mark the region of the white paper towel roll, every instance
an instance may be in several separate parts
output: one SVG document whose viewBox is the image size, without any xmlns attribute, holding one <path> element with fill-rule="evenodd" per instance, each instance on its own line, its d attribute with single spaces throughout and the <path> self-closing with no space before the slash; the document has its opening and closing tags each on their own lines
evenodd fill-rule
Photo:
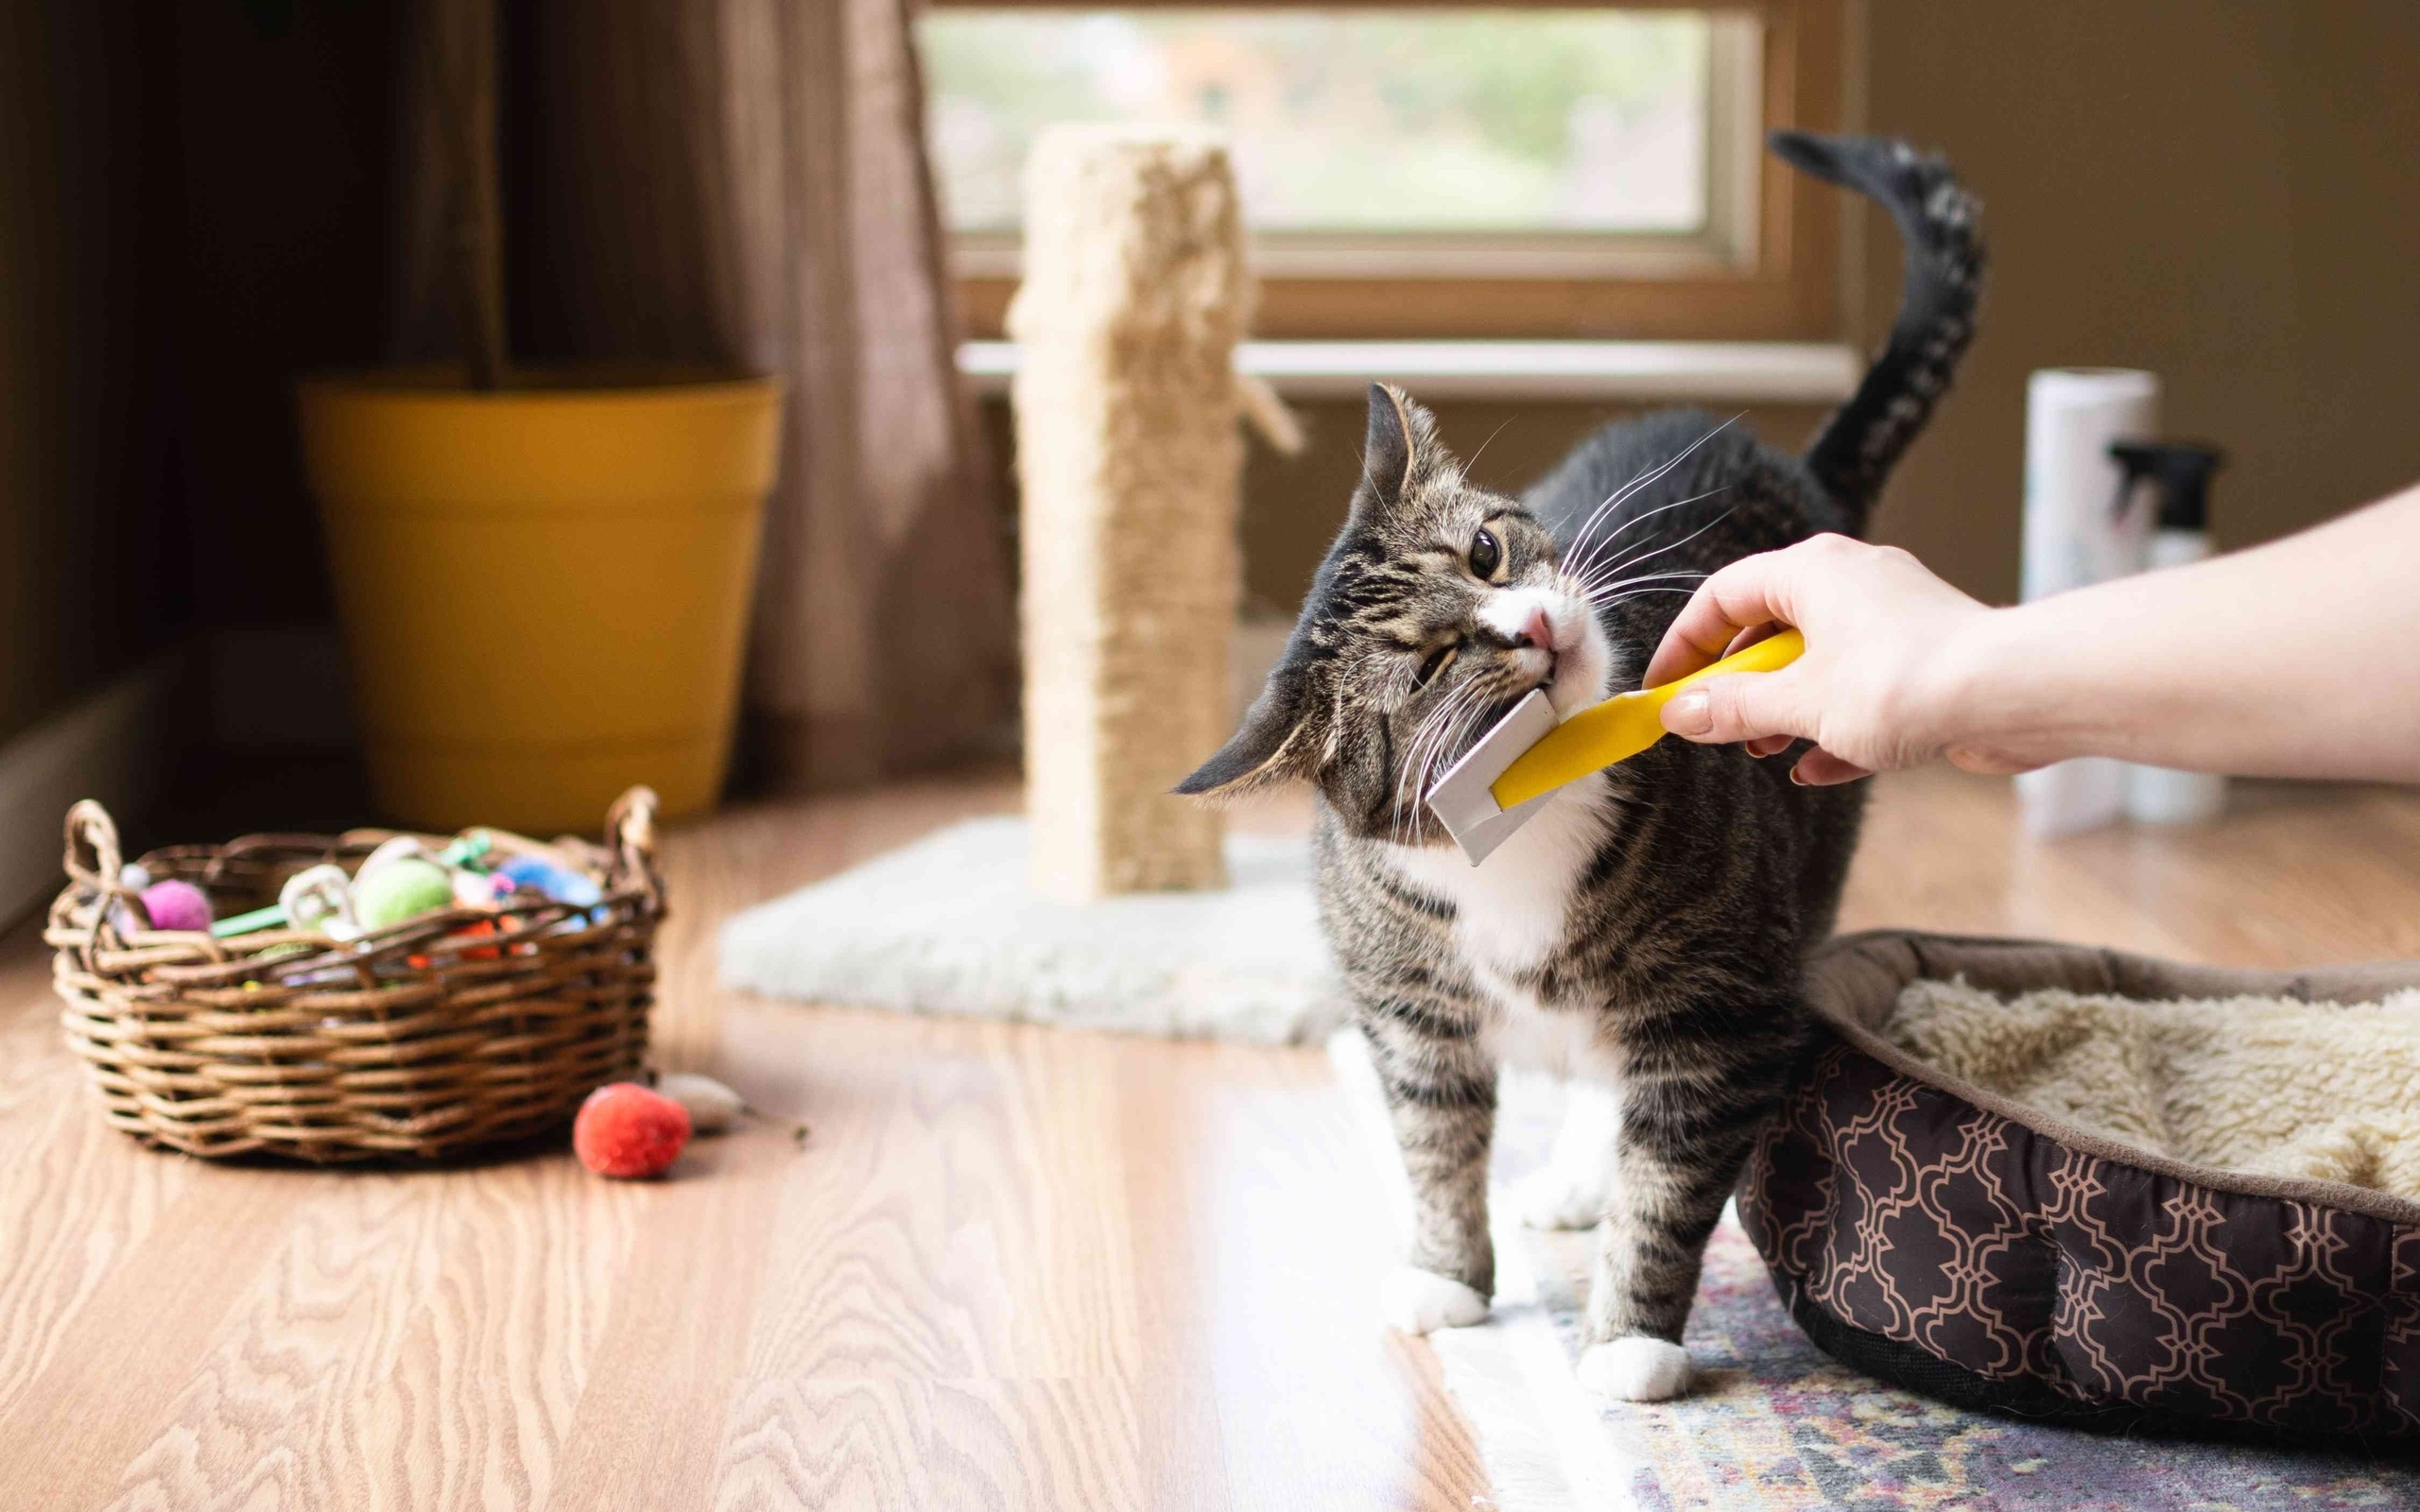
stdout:
<svg viewBox="0 0 2420 1512">
<path fill-rule="evenodd" d="M 2023 596 L 2029 600 L 2141 571 L 2151 521 L 2141 508 L 2118 509 L 2125 474 L 2108 452 L 2113 441 L 2153 438 L 2158 427 L 2159 382 L 2148 371 L 2110 369 L 2038 369 L 2029 381 L 2025 464 Z"/>
<path fill-rule="evenodd" d="M 2159 382 L 2153 373 L 2118 369 L 2037 369 L 2029 381 L 2023 529 L 2022 594 L 2028 601 L 2141 571 L 2150 522 L 2145 510 L 2120 500 L 2125 476 L 2107 450 L 2115 440 L 2152 438 L 2158 428 Z M 2097 757 L 2060 763 L 2016 779 L 2025 827 L 2035 835 L 2057 835 L 2095 828 L 2116 820 L 2125 810 L 2129 778 L 2127 765 Z"/>
</svg>

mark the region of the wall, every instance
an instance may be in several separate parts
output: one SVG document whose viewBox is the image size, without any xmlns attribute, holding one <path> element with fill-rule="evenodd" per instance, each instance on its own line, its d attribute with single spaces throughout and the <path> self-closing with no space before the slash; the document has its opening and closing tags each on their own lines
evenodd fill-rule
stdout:
<svg viewBox="0 0 2420 1512">
<path fill-rule="evenodd" d="M 1956 393 L 1895 481 L 1876 526 L 1971 590 L 2004 598 L 2016 591 L 2024 382 L 2035 367 L 2080 364 L 2139 365 L 2163 375 L 2169 433 L 2216 441 L 2233 459 L 2213 490 L 2214 526 L 2223 545 L 2244 545 L 2308 524 L 2420 477 L 2420 387 L 2411 355 L 2420 339 L 2420 7 L 2399 0 L 2256 6 L 2216 0 L 1941 6 L 1926 0 L 1872 0 L 1866 23 L 1870 125 L 1943 147 L 1982 197 L 1995 264 L 1979 341 Z M 1887 222 L 1875 215 L 1866 230 L 1866 316 L 1877 335 L 1895 297 L 1897 258 Z"/>
<path fill-rule="evenodd" d="M 0 741 L 4 741 L 162 644 L 185 608 L 174 524 L 164 501 L 157 252 L 161 229 L 154 195 L 156 112 L 147 99 L 162 59 L 127 9 L 12 5 L 0 9 Z"/>
</svg>

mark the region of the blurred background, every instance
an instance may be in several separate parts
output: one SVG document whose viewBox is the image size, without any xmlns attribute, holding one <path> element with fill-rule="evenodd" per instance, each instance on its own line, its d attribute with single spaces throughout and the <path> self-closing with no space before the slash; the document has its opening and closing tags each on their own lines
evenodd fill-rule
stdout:
<svg viewBox="0 0 2420 1512">
<path fill-rule="evenodd" d="M 1778 123 L 1890 131 L 1947 154 L 1983 200 L 1995 264 L 1979 337 L 1954 396 L 1894 480 L 1877 531 L 1987 598 L 2016 590 L 2024 375 L 2044 365 L 2143 366 L 2165 381 L 2165 430 L 2226 448 L 2213 515 L 2220 545 L 2241 546 L 2324 518 L 2420 475 L 2410 353 L 2420 324 L 2419 9 L 2398 0 L 2263 6 L 2207 0 L 1947 7 L 1909 0 L 1781 0 L 1728 10 L 931 8 L 906 19 L 917 48 L 889 105 L 922 129 L 959 336 L 994 339 L 1014 277 L 1017 164 L 1041 123 L 1073 117 L 1201 120 L 1232 131 L 1266 283 L 1255 334 L 1268 339 L 1585 338 L 1875 344 L 1894 309 L 1900 251 L 1886 221 L 1776 170 L 1755 138 Z M 320 530 L 301 480 L 290 390 L 298 374 L 416 355 L 431 339 L 415 287 L 411 8 L 365 0 L 13 5 L 0 29 L 0 742 L 173 657 L 179 769 L 286 795 L 298 751 L 342 776 L 351 731 Z M 701 343 L 671 296 L 689 202 L 640 196 L 602 225 L 565 122 L 623 97 L 616 131 L 717 107 L 695 88 L 705 63 L 744 72 L 747 7 L 504 4 L 502 166 L 514 348 L 520 356 L 684 357 Z M 1357 464 L 1358 398 L 1295 392 L 1312 444 L 1297 458 L 1254 449 L 1245 489 L 1247 597 L 1261 613 L 1289 613 L 1338 520 Z M 1437 408 L 1485 483 L 1515 489 L 1636 397 L 1517 390 L 1439 387 Z M 753 768 L 771 786 L 840 784 L 1002 746 L 957 739 Z M 1005 398 L 988 386 L 971 470 L 1004 541 L 1015 519 Z M 1791 445 L 1826 404 L 1707 400 Z"/>
</svg>

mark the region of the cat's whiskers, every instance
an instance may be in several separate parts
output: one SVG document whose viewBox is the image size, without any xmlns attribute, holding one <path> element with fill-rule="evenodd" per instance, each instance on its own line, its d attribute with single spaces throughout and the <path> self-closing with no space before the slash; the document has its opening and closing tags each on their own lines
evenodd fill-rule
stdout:
<svg viewBox="0 0 2420 1512">
<path fill-rule="evenodd" d="M 1669 509 L 1708 500 L 1727 490 L 1718 489 L 1651 510 L 1625 524 L 1577 564 L 1576 570 L 1586 576 L 1594 576 L 1605 571 L 1618 571 L 1644 558 L 1636 554 L 1641 550 L 1653 548 L 1653 536 L 1647 538 L 1628 548 L 1609 562 L 1604 556 L 1628 529 Z M 1726 510 L 1715 523 L 1726 517 L 1732 511 Z M 1694 534 L 1684 541 L 1696 539 Z"/>
<path fill-rule="evenodd" d="M 1466 722 L 1489 706 L 1484 693 L 1490 679 L 1477 677 L 1456 691 L 1460 696 L 1440 707 L 1442 718 L 1426 739 L 1410 752 L 1399 781 L 1395 818 L 1409 824 L 1409 836 L 1416 837 L 1430 785 L 1427 776 L 1444 751 L 1449 749 Z"/>
<path fill-rule="evenodd" d="M 1390 817 L 1390 837 L 1400 843 L 1409 796 L 1419 787 L 1415 776 L 1423 769 L 1422 751 L 1430 741 L 1441 736 L 1449 718 L 1460 706 L 1471 702 L 1484 683 L 1484 679 L 1473 678 L 1455 689 L 1423 718 L 1407 746 L 1399 773 Z"/>
<path fill-rule="evenodd" d="M 1468 700 L 1460 707 L 1441 735 L 1425 748 L 1418 763 L 1408 768 L 1416 797 L 1405 811 L 1409 816 L 1410 836 L 1417 839 L 1428 803 L 1450 763 L 1448 757 L 1458 752 L 1465 737 L 1493 707 L 1494 699 L 1482 697 Z"/>
<path fill-rule="evenodd" d="M 1575 536 L 1569 552 L 1575 557 L 1580 554 L 1589 535 L 1611 508 L 1668 473 L 1697 450 L 1738 420 L 1741 415 L 1736 415 L 1718 424 L 1668 461 L 1645 472 L 1608 494 Z M 1639 517 L 1643 520 L 1660 509 Z M 1621 531 L 1617 530 L 1612 539 L 1617 539 Z"/>
<path fill-rule="evenodd" d="M 1593 567 L 1602 555 L 1631 530 L 1668 511 L 1705 500 L 1728 490 L 1728 485 L 1703 493 L 1686 497 L 1650 508 L 1623 522 L 1607 537 L 1583 550 L 1576 548 L 1565 558 L 1584 570 Z"/>
<path fill-rule="evenodd" d="M 1474 731 L 1474 728 L 1492 707 L 1492 700 L 1481 700 L 1468 708 L 1459 716 L 1451 732 L 1428 757 L 1428 771 L 1425 772 L 1421 800 L 1424 805 L 1433 797 L 1438 784 L 1442 782 L 1445 772 L 1437 769 L 1447 752 L 1458 752 L 1463 741 Z"/>
<path fill-rule="evenodd" d="M 1461 465 L 1466 478 L 1493 440 L 1511 423 L 1512 417 L 1508 418 L 1499 423 Z"/>
<path fill-rule="evenodd" d="M 1641 473 L 1608 492 L 1575 533 L 1569 549 L 1576 553 L 1585 545 L 1589 537 L 1607 517 L 1609 512 L 1645 484 L 1651 483 L 1681 459 L 1677 456 L 1659 467 Z"/>
<path fill-rule="evenodd" d="M 1577 595 L 1592 603 L 1599 602 L 1607 595 L 1639 584 L 1683 580 L 1702 580 L 1711 575 L 1695 571 L 1674 571 L 1670 572 L 1634 575 L 1590 584 L 1577 591 Z"/>
<path fill-rule="evenodd" d="M 1610 608 L 1636 597 L 1655 593 L 1678 593 L 1686 594 L 1694 593 L 1694 589 L 1677 588 L 1649 588 L 1632 591 L 1597 607 L 1601 608 Z"/>
<path fill-rule="evenodd" d="M 1682 539 L 1660 547 L 1633 552 L 1600 569 L 1592 569 L 1592 574 L 1618 572 L 1686 545 L 1725 521 L 1735 512 L 1735 508 L 1725 511 Z"/>
</svg>

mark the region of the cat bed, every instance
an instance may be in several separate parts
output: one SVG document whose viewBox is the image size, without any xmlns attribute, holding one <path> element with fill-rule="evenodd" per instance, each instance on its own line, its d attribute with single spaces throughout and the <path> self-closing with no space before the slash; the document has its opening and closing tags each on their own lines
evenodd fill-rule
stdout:
<svg viewBox="0 0 2420 1512">
<path fill-rule="evenodd" d="M 1820 1347 L 1851 1366 L 1965 1407 L 2120 1430 L 2239 1431 L 2351 1436 L 2420 1448 L 2420 961 L 2270 973 L 2192 966 L 2059 944 L 1878 932 L 1831 941 L 1809 961 L 1809 996 L 1818 1025 L 1784 1109 L 1758 1144 L 1741 1185 L 1738 1211 L 1793 1316 Z"/>
</svg>

